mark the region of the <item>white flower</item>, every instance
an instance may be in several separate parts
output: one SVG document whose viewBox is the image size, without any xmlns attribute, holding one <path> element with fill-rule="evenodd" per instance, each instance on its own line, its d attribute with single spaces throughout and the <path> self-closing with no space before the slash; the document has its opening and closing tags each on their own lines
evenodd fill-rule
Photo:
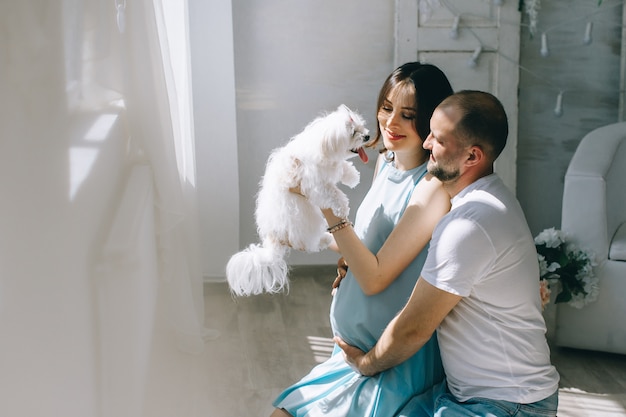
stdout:
<svg viewBox="0 0 626 417">
<path fill-rule="evenodd" d="M 559 263 L 555 262 L 554 262 L 550 264 L 547 269 L 548 272 L 554 272 L 558 269 L 562 267 L 561 266 Z"/>
<path fill-rule="evenodd" d="M 552 273 L 558 270 L 561 266 L 559 263 L 555 262 L 548 264 L 544 256 L 540 254 L 537 254 L 538 259 L 539 263 L 540 273 L 540 277 L 547 279 L 553 278 Z"/>
<path fill-rule="evenodd" d="M 570 242 L 568 236 L 561 231 L 554 228 L 550 228 L 543 231 L 534 239 L 537 252 L 540 274 L 540 280 L 550 282 L 559 282 L 559 292 L 556 296 L 555 303 L 567 303 L 573 307 L 580 308 L 587 304 L 596 300 L 599 292 L 599 285 L 593 269 L 595 265 L 593 253 L 579 249 L 574 243 Z"/>
<path fill-rule="evenodd" d="M 535 244 L 538 245 L 544 244 L 549 248 L 555 248 L 563 243 L 562 233 L 553 227 L 549 229 L 546 229 L 536 236 L 534 240 Z"/>
</svg>

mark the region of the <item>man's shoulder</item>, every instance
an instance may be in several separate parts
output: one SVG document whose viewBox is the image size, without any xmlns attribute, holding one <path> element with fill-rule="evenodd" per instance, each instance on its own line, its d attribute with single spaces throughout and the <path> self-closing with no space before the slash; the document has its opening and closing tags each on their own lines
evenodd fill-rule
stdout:
<svg viewBox="0 0 626 417">
<path fill-rule="evenodd" d="M 486 177 L 481 178 L 466 188 L 453 199 L 451 212 L 456 211 L 456 216 L 473 216 L 477 219 L 485 217 L 488 219 L 494 216 L 508 216 L 514 213 L 518 215 L 521 209 L 519 202 L 513 193 L 502 181 L 495 173 Z"/>
</svg>

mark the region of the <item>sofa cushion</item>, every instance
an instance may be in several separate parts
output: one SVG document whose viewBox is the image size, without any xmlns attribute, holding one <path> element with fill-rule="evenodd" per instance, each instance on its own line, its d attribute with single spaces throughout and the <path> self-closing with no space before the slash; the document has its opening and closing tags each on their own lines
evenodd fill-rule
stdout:
<svg viewBox="0 0 626 417">
<path fill-rule="evenodd" d="M 614 260 L 622 261 L 626 261 L 626 222 L 623 222 L 618 228 L 611 242 L 609 249 L 609 259 Z"/>
</svg>

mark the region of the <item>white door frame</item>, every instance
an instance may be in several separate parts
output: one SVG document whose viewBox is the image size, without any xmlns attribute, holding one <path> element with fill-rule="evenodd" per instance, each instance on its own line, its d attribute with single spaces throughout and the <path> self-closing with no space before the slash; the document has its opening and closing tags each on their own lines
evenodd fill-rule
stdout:
<svg viewBox="0 0 626 417">
<path fill-rule="evenodd" d="M 455 90 L 473 88 L 473 83 L 463 79 L 463 73 L 467 74 L 467 79 L 479 77 L 487 78 L 483 88 L 498 97 L 506 110 L 509 121 L 509 134 L 506 148 L 496 162 L 495 169 L 506 185 L 515 193 L 516 187 L 517 135 L 518 127 L 518 103 L 520 28 L 521 15 L 517 7 L 517 2 L 507 1 L 488 3 L 482 0 L 475 3 L 483 14 L 492 14 L 486 18 L 466 12 L 469 0 L 441 0 L 441 6 L 447 13 L 439 13 L 435 22 L 420 26 L 420 0 L 396 0 L 394 64 L 397 66 L 405 62 L 418 60 L 436 63 L 431 60 L 447 55 L 463 60 L 461 66 L 441 67 L 449 76 L 453 74 L 457 78 L 452 83 Z M 455 23 L 454 7 L 461 4 L 465 7 L 465 14 L 458 14 L 461 23 L 458 29 L 464 33 L 456 39 L 449 35 Z M 482 56 L 477 66 L 473 68 L 467 67 L 465 63 L 475 52 L 480 45 Z"/>
</svg>

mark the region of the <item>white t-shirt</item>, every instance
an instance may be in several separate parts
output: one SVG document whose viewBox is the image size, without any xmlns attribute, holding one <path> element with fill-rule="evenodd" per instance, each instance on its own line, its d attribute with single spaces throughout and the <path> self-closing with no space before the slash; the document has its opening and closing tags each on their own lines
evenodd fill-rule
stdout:
<svg viewBox="0 0 626 417">
<path fill-rule="evenodd" d="M 461 402 L 473 397 L 481 397 L 518 403 L 532 403 L 546 398 L 558 389 L 559 375 L 550 362 L 549 348 L 545 337 L 546 327 L 541 311 L 538 264 L 535 246 L 523 212 L 517 200 L 495 173 L 473 183 L 453 198 L 451 211 L 440 221 L 434 231 L 427 259 L 422 272 L 422 277 L 437 288 L 463 297 L 442 323 L 437 330 L 441 353 L 450 391 Z"/>
</svg>

